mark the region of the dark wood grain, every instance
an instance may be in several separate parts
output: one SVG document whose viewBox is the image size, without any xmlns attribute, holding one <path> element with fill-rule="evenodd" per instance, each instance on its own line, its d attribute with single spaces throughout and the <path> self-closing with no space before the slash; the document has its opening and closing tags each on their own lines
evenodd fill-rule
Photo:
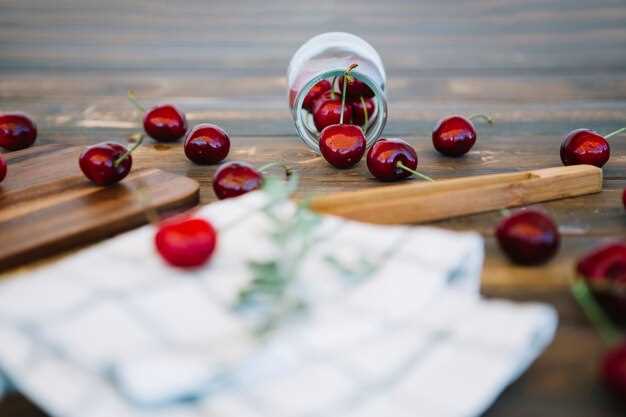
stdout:
<svg viewBox="0 0 626 417">
<path fill-rule="evenodd" d="M 84 177 L 76 163 L 83 148 L 78 146 L 62 147 L 51 145 L 44 145 L 8 154 L 8 176 L 0 186 L 0 232 L 5 242 L 0 248 L 0 268 L 23 265 L 30 259 L 35 259 L 86 243 L 109 237 L 147 222 L 146 212 L 190 208 L 198 202 L 198 184 L 189 178 L 150 168 L 132 170 L 124 182 L 108 187 L 97 187 Z"/>
<path fill-rule="evenodd" d="M 139 114 L 125 101 L 126 91 L 132 88 L 146 105 L 162 101 L 176 102 L 187 114 L 191 125 L 205 121 L 221 124 L 234 140 L 230 159 L 243 159 L 258 165 L 277 160 L 296 166 L 303 175 L 298 197 L 379 186 L 362 162 L 354 170 L 337 172 L 298 141 L 286 105 L 286 67 L 291 54 L 306 38 L 331 29 L 353 32 L 372 42 L 385 60 L 389 81 L 390 115 L 385 136 L 402 136 L 418 149 L 420 170 L 437 179 L 537 169 L 560 165 L 558 150 L 561 139 L 571 128 L 588 127 L 605 133 L 626 124 L 626 5 L 623 0 L 392 0 L 381 2 L 370 0 L 277 0 L 269 2 L 230 0 L 172 2 L 127 0 L 98 1 L 94 0 L 0 0 L 0 110 L 19 109 L 33 114 L 41 133 L 33 153 L 43 144 L 82 145 L 107 139 L 125 142 L 139 127 Z M 576 258 L 597 244 L 626 237 L 626 215 L 619 199 L 626 182 L 626 138 L 611 139 L 612 156 L 605 168 L 603 193 L 541 204 L 558 221 L 563 237 L 561 250 L 555 259 L 543 267 L 525 268 L 513 266 L 504 258 L 492 236 L 500 214 L 493 212 L 433 223 L 446 228 L 478 231 L 486 238 L 486 256 L 482 291 L 489 296 L 550 302 L 559 310 L 561 323 L 555 342 L 519 381 L 511 386 L 487 413 L 487 417 L 609 417 L 626 415 L 626 410 L 602 391 L 595 378 L 595 365 L 604 348 L 569 296 L 567 286 Z M 480 126 L 478 143 L 465 158 L 443 158 L 432 149 L 429 133 L 437 119 L 450 113 L 467 113 L 485 112 L 497 119 L 494 127 Z M 136 169 L 157 168 L 199 181 L 201 204 L 215 200 L 210 184 L 215 167 L 197 167 L 184 158 L 180 144 L 158 145 L 149 142 L 135 156 Z M 0 416 L 34 417 L 44 415 L 20 396 L 14 396 L 0 403 Z"/>
</svg>

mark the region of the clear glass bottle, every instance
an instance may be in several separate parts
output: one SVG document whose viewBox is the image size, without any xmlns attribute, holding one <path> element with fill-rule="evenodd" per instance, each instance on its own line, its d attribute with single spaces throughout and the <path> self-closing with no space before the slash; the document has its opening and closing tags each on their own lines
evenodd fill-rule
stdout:
<svg viewBox="0 0 626 417">
<path fill-rule="evenodd" d="M 368 146 L 378 139 L 384 128 L 387 117 L 387 99 L 385 93 L 386 76 L 382 60 L 374 48 L 364 40 L 352 34 L 340 32 L 329 32 L 314 37 L 307 41 L 296 51 L 291 60 L 287 72 L 289 104 L 298 135 L 313 150 L 319 154 L 319 132 L 314 122 L 313 113 L 303 107 L 304 101 L 311 88 L 323 79 L 332 82 L 332 88 L 341 93 L 339 78 L 343 75 L 346 68 L 352 64 L 359 65 L 352 72 L 353 77 L 366 84 L 374 95 L 371 99 L 375 105 L 372 114 L 367 117 L 368 121 L 362 125 Z"/>
</svg>

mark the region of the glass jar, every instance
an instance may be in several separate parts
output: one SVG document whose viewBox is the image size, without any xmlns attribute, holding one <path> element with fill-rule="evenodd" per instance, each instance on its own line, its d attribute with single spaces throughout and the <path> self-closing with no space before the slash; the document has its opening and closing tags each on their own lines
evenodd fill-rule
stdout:
<svg viewBox="0 0 626 417">
<path fill-rule="evenodd" d="M 385 93 L 386 75 L 381 58 L 374 48 L 364 40 L 352 34 L 339 32 L 332 32 L 315 36 L 303 44 L 292 57 L 287 72 L 289 104 L 298 135 L 313 150 L 319 154 L 319 134 L 323 127 L 318 129 L 314 114 L 314 104 L 304 105 L 309 92 L 316 93 L 312 88 L 323 80 L 327 80 L 331 84 L 331 89 L 341 96 L 342 88 L 342 77 L 347 67 L 353 64 L 359 65 L 350 72 L 356 83 L 362 82 L 368 87 L 366 97 L 346 96 L 346 107 L 351 105 L 351 112 L 360 102 L 359 124 L 363 129 L 368 147 L 379 138 L 384 128 L 387 117 L 387 99 Z M 373 111 L 368 114 L 362 110 L 367 105 L 363 100 L 368 100 L 367 106 Z M 330 85 L 324 81 L 325 86 Z M 353 86 L 352 82 L 347 86 Z"/>
</svg>

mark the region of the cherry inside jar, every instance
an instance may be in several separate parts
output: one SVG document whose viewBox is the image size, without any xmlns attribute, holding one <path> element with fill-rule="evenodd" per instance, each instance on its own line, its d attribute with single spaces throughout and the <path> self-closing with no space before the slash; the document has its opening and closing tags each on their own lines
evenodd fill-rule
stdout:
<svg viewBox="0 0 626 417">
<path fill-rule="evenodd" d="M 319 153 L 319 137 L 321 130 L 329 124 L 336 123 L 335 119 L 340 112 L 344 87 L 346 92 L 344 114 L 351 117 L 343 123 L 352 123 L 362 127 L 368 147 L 382 134 L 387 118 L 387 101 L 385 93 L 386 76 L 382 60 L 374 48 L 364 40 L 354 35 L 340 32 L 333 32 L 318 35 L 304 43 L 293 56 L 288 67 L 288 96 L 291 113 L 299 136 L 312 150 Z M 351 73 L 354 79 L 344 86 L 343 75 L 347 67 L 353 64 L 357 65 Z"/>
</svg>

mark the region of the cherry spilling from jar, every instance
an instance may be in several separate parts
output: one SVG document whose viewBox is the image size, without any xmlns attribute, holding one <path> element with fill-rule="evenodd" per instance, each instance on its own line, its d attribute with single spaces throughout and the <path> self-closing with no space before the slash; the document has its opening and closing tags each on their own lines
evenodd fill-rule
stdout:
<svg viewBox="0 0 626 417">
<path fill-rule="evenodd" d="M 322 131 L 329 126 L 340 124 L 353 125 L 361 128 L 367 147 L 380 137 L 386 123 L 387 111 L 385 91 L 386 77 L 381 58 L 372 46 L 359 37 L 345 33 L 326 33 L 308 40 L 293 56 L 287 72 L 288 84 L 289 104 L 298 135 L 313 151 L 320 152 Z M 349 78 L 345 76 L 345 69 L 352 66 L 356 69 Z"/>
</svg>

